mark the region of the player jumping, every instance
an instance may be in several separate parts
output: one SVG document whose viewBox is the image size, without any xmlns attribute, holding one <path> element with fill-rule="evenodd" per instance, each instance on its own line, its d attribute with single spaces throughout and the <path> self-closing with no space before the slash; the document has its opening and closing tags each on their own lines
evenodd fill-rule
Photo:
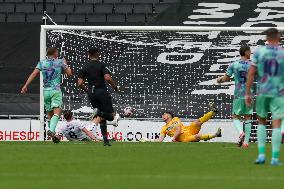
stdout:
<svg viewBox="0 0 284 189">
<path fill-rule="evenodd" d="M 34 70 L 27 80 L 25 84 L 21 89 L 21 93 L 26 93 L 27 89 L 30 84 L 39 73 L 42 72 L 43 80 L 43 90 L 45 109 L 47 113 L 47 119 L 49 130 L 47 133 L 52 139 L 56 143 L 60 141 L 55 136 L 55 131 L 62 109 L 61 110 L 63 103 L 62 98 L 62 94 L 60 85 L 61 81 L 61 75 L 63 71 L 67 76 L 72 76 L 72 72 L 70 68 L 69 68 L 65 59 L 58 59 L 58 51 L 56 47 L 52 47 L 47 49 L 47 58 L 39 62 Z"/>
<path fill-rule="evenodd" d="M 268 112 L 272 112 L 272 154 L 271 165 L 283 165 L 279 160 L 279 155 L 281 144 L 281 121 L 283 127 L 284 109 L 284 49 L 278 45 L 281 40 L 281 35 L 279 31 L 274 28 L 270 28 L 265 32 L 268 44 L 257 49 L 253 57 L 252 61 L 252 65 L 249 70 L 247 83 L 246 90 L 246 104 L 251 107 L 251 91 L 250 89 L 256 75 L 257 75 L 258 84 L 258 88 L 256 102 L 256 110 L 259 124 L 257 129 L 258 143 L 258 156 L 255 162 L 257 164 L 265 164 L 265 147 L 267 135 L 266 128 Z"/>
<path fill-rule="evenodd" d="M 241 56 L 240 60 L 233 62 L 228 68 L 225 75 L 216 79 L 218 83 L 222 83 L 231 81 L 231 77 L 234 77 L 235 85 L 233 105 L 233 122 L 239 134 L 239 139 L 238 146 L 248 147 L 251 130 L 252 125 L 251 116 L 253 110 L 253 106 L 246 106 L 245 101 L 246 84 L 247 76 L 248 71 L 251 64 L 250 58 L 251 52 L 249 46 L 244 46 L 240 48 L 239 52 Z M 245 133 L 243 130 L 243 124 L 241 121 L 244 117 Z"/>
<path fill-rule="evenodd" d="M 167 135 L 171 137 L 172 137 L 172 142 L 198 142 L 201 140 L 206 141 L 212 139 L 216 137 L 221 137 L 221 131 L 220 127 L 215 134 L 199 134 L 202 124 L 206 122 L 210 119 L 216 114 L 217 110 L 214 104 L 210 102 L 211 110 L 211 111 L 207 113 L 203 116 L 197 120 L 193 122 L 188 126 L 184 126 L 183 124 L 178 117 L 174 117 L 174 115 L 170 112 L 165 112 L 162 116 L 163 119 L 166 123 L 162 128 L 159 139 L 158 139 L 154 142 L 162 142 Z"/>
<path fill-rule="evenodd" d="M 96 142 L 99 141 L 90 127 L 97 127 L 99 124 L 101 120 L 101 118 L 97 116 L 92 116 L 91 119 L 91 124 L 89 125 L 86 124 L 81 122 L 80 120 L 75 120 L 71 111 L 68 110 L 63 112 L 63 114 L 66 121 L 60 128 L 59 126 L 57 133 L 59 133 L 55 136 L 59 139 L 63 136 L 67 138 L 67 140 L 72 141 L 92 141 Z"/>
</svg>

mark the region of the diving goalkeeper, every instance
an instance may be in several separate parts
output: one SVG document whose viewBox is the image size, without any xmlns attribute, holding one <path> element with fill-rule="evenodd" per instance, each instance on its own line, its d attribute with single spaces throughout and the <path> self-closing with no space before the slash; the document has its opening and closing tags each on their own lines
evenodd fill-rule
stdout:
<svg viewBox="0 0 284 189">
<path fill-rule="evenodd" d="M 218 128 L 217 132 L 214 134 L 199 134 L 202 124 L 206 122 L 210 119 L 216 114 L 217 110 L 217 109 L 214 104 L 215 103 L 209 103 L 211 111 L 207 113 L 197 120 L 193 122 L 188 126 L 184 126 L 183 124 L 178 117 L 174 117 L 174 115 L 170 112 L 165 112 L 162 116 L 163 119 L 166 123 L 162 128 L 159 139 L 155 140 L 155 142 L 162 142 L 167 135 L 171 137 L 172 137 L 172 142 L 198 142 L 201 140 L 206 141 L 212 139 L 216 137 L 221 137 L 221 128 Z"/>
</svg>

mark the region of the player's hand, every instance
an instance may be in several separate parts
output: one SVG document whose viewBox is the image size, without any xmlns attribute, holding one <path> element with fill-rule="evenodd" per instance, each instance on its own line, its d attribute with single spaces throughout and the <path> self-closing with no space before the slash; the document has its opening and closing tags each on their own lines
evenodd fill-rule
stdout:
<svg viewBox="0 0 284 189">
<path fill-rule="evenodd" d="M 222 77 L 218 77 L 217 79 L 217 83 L 220 84 L 222 83 Z"/>
<path fill-rule="evenodd" d="M 174 138 L 173 137 L 172 142 L 176 142 L 178 141 Z"/>
<path fill-rule="evenodd" d="M 252 101 L 251 94 L 247 94 L 245 97 L 245 102 L 248 107 L 250 107 L 252 105 Z"/>
<path fill-rule="evenodd" d="M 26 93 L 28 89 L 27 88 L 26 86 L 23 86 L 21 90 L 21 93 L 24 94 Z"/>
<path fill-rule="evenodd" d="M 65 58 L 63 57 L 62 59 L 64 64 L 68 65 L 68 64 Z"/>
</svg>

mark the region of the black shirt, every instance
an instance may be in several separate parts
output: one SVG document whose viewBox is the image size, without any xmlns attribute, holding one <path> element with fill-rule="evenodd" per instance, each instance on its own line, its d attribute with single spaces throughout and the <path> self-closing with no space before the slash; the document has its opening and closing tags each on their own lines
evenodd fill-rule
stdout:
<svg viewBox="0 0 284 189">
<path fill-rule="evenodd" d="M 83 66 L 83 67 L 79 72 L 78 77 L 85 80 L 86 79 L 88 83 L 89 87 L 89 89 L 95 88 L 96 89 L 106 89 L 106 84 L 104 79 L 104 75 L 106 74 L 110 74 L 110 71 L 106 68 L 105 64 L 97 60 L 90 60 L 87 64 Z"/>
</svg>

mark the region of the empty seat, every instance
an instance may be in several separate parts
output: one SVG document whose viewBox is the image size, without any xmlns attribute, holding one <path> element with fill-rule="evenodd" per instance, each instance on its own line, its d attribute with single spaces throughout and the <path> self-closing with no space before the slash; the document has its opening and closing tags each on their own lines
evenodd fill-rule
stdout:
<svg viewBox="0 0 284 189">
<path fill-rule="evenodd" d="M 159 0 L 123 0 L 124 3 L 159 3 Z"/>
<path fill-rule="evenodd" d="M 153 9 L 152 4 L 135 4 L 134 7 L 134 13 L 147 13 L 145 14 L 149 13 L 152 13 L 153 11 Z"/>
<path fill-rule="evenodd" d="M 147 14 L 146 17 L 146 21 L 147 23 L 151 23 L 151 22 L 155 21 L 156 17 L 157 19 L 157 14 Z"/>
<path fill-rule="evenodd" d="M 0 16 L 0 22 L 3 23 L 1 22 L 6 22 L 6 14 L 1 13 Z"/>
<path fill-rule="evenodd" d="M 46 9 L 47 13 L 53 13 L 55 11 L 54 6 L 54 4 L 52 3 L 47 3 L 46 5 Z M 43 4 L 41 3 L 37 3 L 35 6 L 35 10 L 37 13 L 41 13 L 43 9 Z"/>
<path fill-rule="evenodd" d="M 7 13 L 14 12 L 15 7 L 14 4 L 7 3 L 3 3 L 2 5 L 1 3 L 0 9 L 0 13 Z"/>
<path fill-rule="evenodd" d="M 75 8 L 75 13 L 93 13 L 94 10 L 93 5 L 94 4 L 83 4 L 79 5 L 76 5 Z"/>
<path fill-rule="evenodd" d="M 25 14 L 23 13 L 15 13 L 13 14 L 8 14 L 7 17 L 7 22 L 25 22 Z"/>
<path fill-rule="evenodd" d="M 106 15 L 104 14 L 94 14 L 90 15 L 87 15 L 87 22 L 92 23 L 105 23 L 106 21 Z"/>
<path fill-rule="evenodd" d="M 160 4 L 161 3 L 177 3 L 181 0 L 161 0 Z"/>
<path fill-rule="evenodd" d="M 23 0 L 5 0 L 6 3 L 19 3 L 23 2 Z M 1 1 L 0 2 L 5 2 L 3 0 Z"/>
<path fill-rule="evenodd" d="M 75 4 L 81 4 L 84 2 L 81 0 L 64 0 L 64 3 Z"/>
<path fill-rule="evenodd" d="M 117 4 L 119 5 L 115 5 L 115 13 L 132 13 L 133 11 L 133 5 L 131 4 Z"/>
<path fill-rule="evenodd" d="M 66 15 L 64 14 L 50 14 L 49 16 L 51 17 L 54 22 L 58 23 L 62 23 L 66 22 Z"/>
<path fill-rule="evenodd" d="M 91 4 L 98 3 L 98 4 L 103 2 L 101 1 L 103 0 L 84 0 L 84 3 L 87 4 Z"/>
<path fill-rule="evenodd" d="M 107 22 L 118 23 L 122 23 L 126 21 L 125 19 L 125 15 L 123 14 L 110 14 L 112 15 L 107 15 Z"/>
<path fill-rule="evenodd" d="M 95 13 L 112 13 L 113 11 L 113 5 L 111 4 L 96 4 L 95 7 Z"/>
<path fill-rule="evenodd" d="M 42 23 L 43 22 L 42 18 L 42 14 L 27 14 L 26 17 L 26 22 L 38 23 Z"/>
<path fill-rule="evenodd" d="M 122 3 L 122 0 L 104 0 L 104 3 L 115 3 L 113 4 L 118 3 Z"/>
<path fill-rule="evenodd" d="M 84 23 L 86 20 L 86 18 L 84 14 L 78 14 L 74 15 L 67 15 L 67 22 L 70 23 Z"/>
<path fill-rule="evenodd" d="M 63 0 L 46 0 L 46 3 L 58 3 L 59 4 L 63 2 Z M 30 2 L 37 3 L 43 3 L 43 0 L 25 0 L 26 3 Z"/>
<path fill-rule="evenodd" d="M 168 4 L 156 4 L 155 7 L 155 13 L 160 13 L 164 11 L 170 7 L 170 5 Z"/>
<path fill-rule="evenodd" d="M 72 4 L 60 4 L 56 5 L 56 12 L 59 13 L 73 13 L 74 11 L 74 5 Z"/>
<path fill-rule="evenodd" d="M 35 9 L 34 4 L 32 3 L 26 3 L 22 4 L 16 4 L 16 12 L 23 13 L 33 13 Z"/>
<path fill-rule="evenodd" d="M 133 14 L 131 15 L 127 15 L 127 22 L 144 23 L 146 22 L 146 18 L 144 14 Z"/>
</svg>

